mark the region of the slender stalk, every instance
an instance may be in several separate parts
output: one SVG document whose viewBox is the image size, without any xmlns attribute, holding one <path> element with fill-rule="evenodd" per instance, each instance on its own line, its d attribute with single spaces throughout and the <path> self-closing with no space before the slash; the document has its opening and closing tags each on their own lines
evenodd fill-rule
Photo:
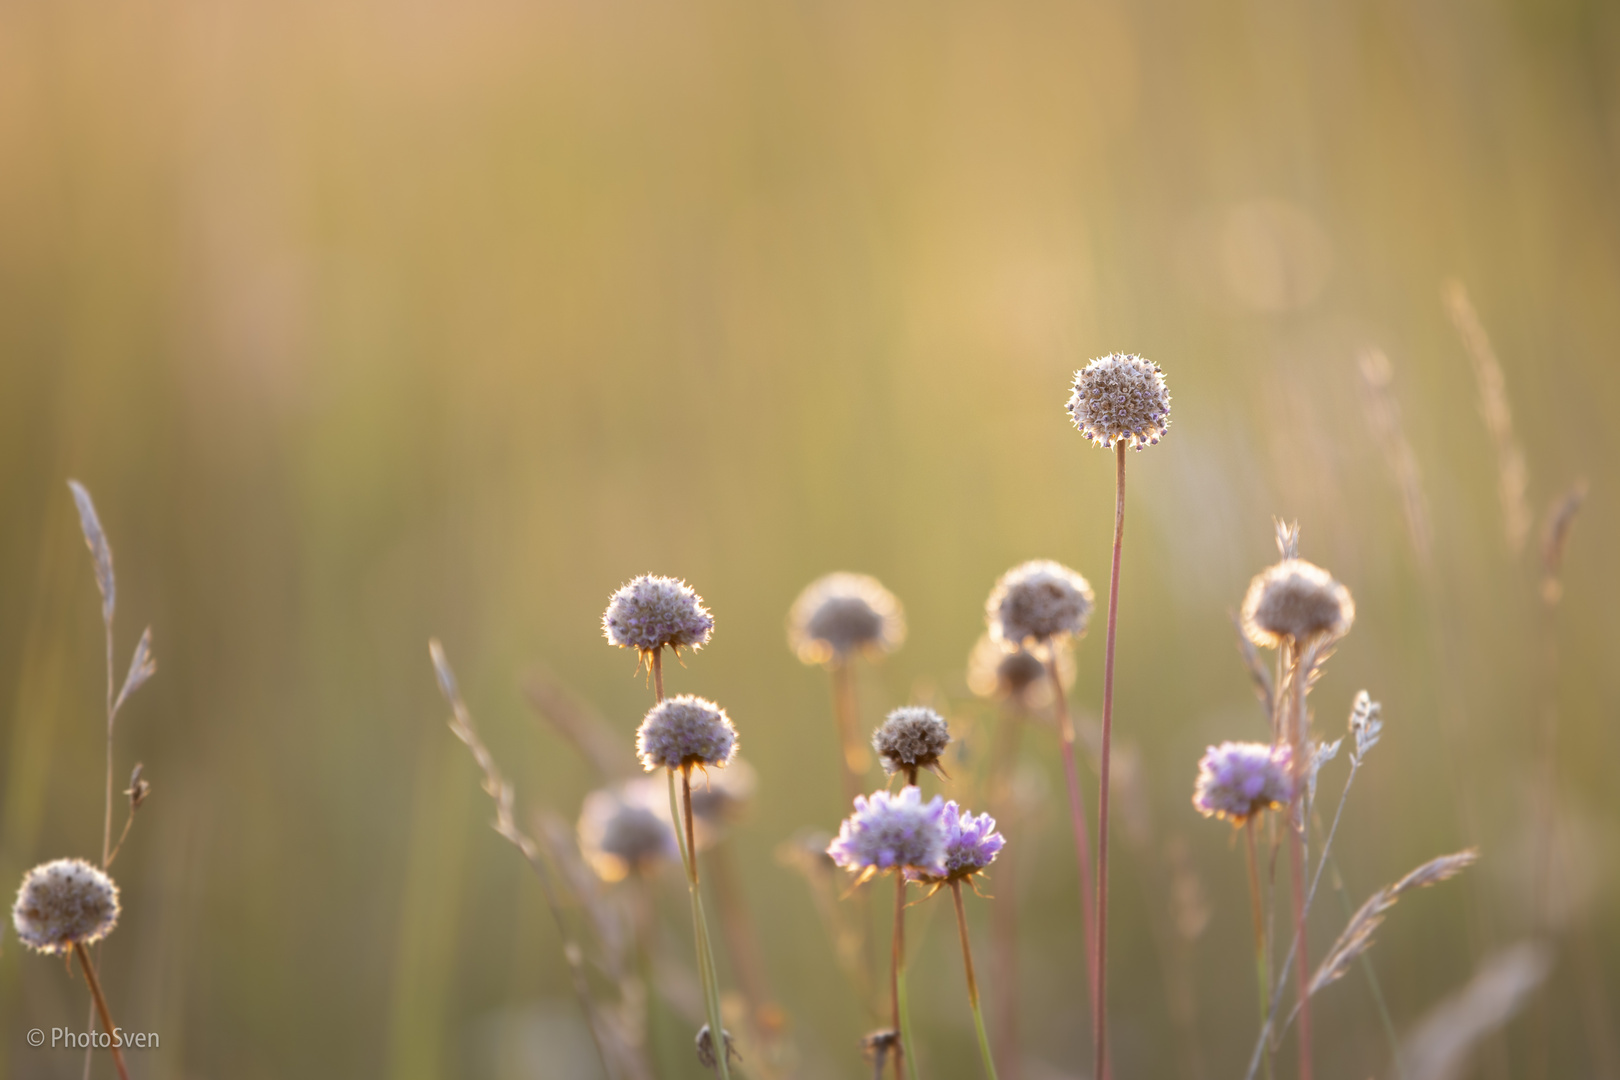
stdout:
<svg viewBox="0 0 1620 1080">
<path fill-rule="evenodd" d="M 1306 786 L 1305 781 L 1310 766 L 1308 755 L 1306 697 L 1309 665 L 1315 655 L 1314 648 L 1295 658 L 1293 677 L 1294 716 L 1293 751 L 1296 791 L 1293 810 L 1297 811 L 1298 821 L 1290 820 L 1290 870 L 1295 928 L 1296 985 L 1299 1002 L 1299 1031 L 1298 1044 L 1300 1080 L 1311 1080 L 1312 1068 L 1308 949 L 1306 930 L 1307 899 L 1303 881 L 1308 868 L 1304 839 Z"/>
<path fill-rule="evenodd" d="M 1094 970 L 1093 1018 L 1094 1038 L 1094 1077 L 1108 1077 L 1107 1061 L 1106 960 L 1109 800 L 1111 740 L 1119 581 L 1124 521 L 1126 441 L 1116 438 L 1116 506 L 1105 645 L 1104 692 L 1100 762 L 1097 894 L 1095 944 L 1092 961 Z"/>
<path fill-rule="evenodd" d="M 1049 641 L 1046 666 L 1054 696 L 1054 705 L 1060 738 L 1060 748 L 1068 795 L 1070 815 L 1079 875 L 1083 927 L 1083 946 L 1089 993 L 1093 1004 L 1098 1000 L 1098 965 L 1094 962 L 1096 918 L 1094 907 L 1096 896 L 1093 877 L 1088 823 L 1076 764 L 1075 747 L 1075 732 L 1058 668 L 1056 643 Z"/>
<path fill-rule="evenodd" d="M 1257 848 L 1255 834 L 1255 820 L 1252 816 L 1244 825 L 1252 913 L 1256 945 L 1256 963 L 1259 994 L 1259 1008 L 1262 1025 L 1266 1020 L 1270 997 L 1270 971 L 1263 911 L 1263 901 L 1258 866 Z M 1265 1056 L 1265 1067 L 1268 1080 L 1272 1075 L 1271 1054 Z"/>
<path fill-rule="evenodd" d="M 988 1080 L 997 1080 L 997 1075 L 985 1028 L 973 963 L 969 935 L 959 880 L 952 880 L 951 885 L 963 955 L 968 994 L 977 1032 L 983 1063 Z"/>
<path fill-rule="evenodd" d="M 907 1034 L 903 1026 L 902 983 L 902 974 L 904 955 L 905 880 L 903 870 L 896 870 L 895 875 L 896 885 L 893 932 L 891 942 L 891 978 L 890 982 L 891 998 L 892 1026 L 896 1034 L 896 1043 L 893 1049 L 894 1057 L 894 1080 L 902 1080 L 903 1072 L 902 1060 L 910 1057 L 906 1052 Z"/>
<path fill-rule="evenodd" d="M 661 657 L 662 649 L 660 648 L 652 653 L 651 667 L 655 690 L 656 702 L 661 703 L 665 698 L 662 663 Z"/>
<path fill-rule="evenodd" d="M 1019 1032 L 1017 854 L 1016 846 L 1001 853 L 997 904 L 992 906 L 991 925 L 992 949 L 991 956 L 997 1042 L 1002 1050 L 1002 1063 L 1012 1080 L 1023 1076 L 1018 1050 Z M 997 782 L 991 788 L 1003 830 L 1014 831 L 1021 825 L 1016 802 L 1011 794 L 1010 776 L 1015 767 L 1023 717 L 1009 706 L 1002 714 L 1003 737 L 998 742 Z M 1082 889 L 1082 902 L 1088 907 L 1091 899 L 1089 890 Z M 1089 951 L 1089 935 L 1082 947 Z"/>
<path fill-rule="evenodd" d="M 102 858 L 103 871 L 110 866 L 113 851 L 111 841 L 114 764 L 115 692 L 115 672 L 113 618 L 104 606 L 105 664 L 106 674 L 105 706 L 106 720 L 104 827 Z M 92 1051 L 86 1050 L 82 1075 L 84 1080 L 89 1080 L 92 1066 Z M 100 946 L 98 942 L 96 955 L 100 957 Z"/>
<path fill-rule="evenodd" d="M 682 807 L 676 793 L 675 770 L 667 770 L 671 813 L 678 823 L 676 833 L 687 877 L 692 908 L 694 936 L 700 979 L 703 986 L 707 1019 L 719 1080 L 729 1080 L 729 1064 L 720 1012 L 717 977 L 707 929 L 698 878 L 690 808 L 689 769 L 681 770 L 687 813 L 683 828 L 680 823 Z"/>
<path fill-rule="evenodd" d="M 831 669 L 833 688 L 835 719 L 838 727 L 840 768 L 844 783 L 846 803 L 862 792 L 861 776 L 867 764 L 864 746 L 858 736 L 858 704 L 853 673 L 853 660 L 847 658 L 836 661 Z"/>
<path fill-rule="evenodd" d="M 73 948 L 90 990 L 94 1009 L 99 1013 L 103 1029 L 109 1035 L 111 1055 L 121 1080 L 130 1080 L 121 1050 L 114 1037 L 115 1026 L 111 1019 L 109 1010 L 93 965 L 87 951 L 82 944 L 76 942 Z"/>
</svg>

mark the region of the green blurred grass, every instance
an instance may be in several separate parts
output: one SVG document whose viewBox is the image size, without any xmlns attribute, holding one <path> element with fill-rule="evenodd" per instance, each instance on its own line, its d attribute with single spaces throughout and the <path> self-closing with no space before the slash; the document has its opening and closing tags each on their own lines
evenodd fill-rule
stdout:
<svg viewBox="0 0 1620 1080">
<path fill-rule="evenodd" d="M 486 735 L 527 801 L 573 815 L 585 785 L 572 751 L 529 718 L 516 682 L 536 662 L 562 673 L 629 737 L 647 692 L 595 628 L 610 589 L 643 570 L 685 575 L 717 613 L 716 642 L 671 681 L 725 703 L 763 780 L 754 818 L 737 837 L 772 972 L 812 1065 L 845 1076 L 861 1014 L 844 996 L 800 883 L 772 861 L 779 839 L 840 815 L 825 686 L 784 648 L 780 624 L 799 586 L 828 568 L 875 572 L 907 603 L 911 640 L 864 685 L 871 717 L 925 685 L 955 696 L 988 586 L 1014 560 L 1048 555 L 1106 577 L 1111 472 L 1061 415 L 1067 375 L 1088 356 L 1125 347 L 1165 365 L 1176 424 L 1164 445 L 1133 458 L 1120 649 L 1120 733 L 1140 748 L 1157 843 L 1184 837 L 1214 917 L 1195 947 L 1198 1051 L 1210 1076 L 1231 1074 L 1254 1030 L 1241 854 L 1186 804 L 1202 745 L 1260 731 L 1225 616 L 1271 553 L 1270 514 L 1300 518 L 1306 552 L 1353 587 L 1361 616 L 1315 697 L 1323 726 L 1335 726 L 1362 685 L 1385 702 L 1388 733 L 1353 800 L 1339 855 L 1359 894 L 1465 839 L 1453 786 L 1478 802 L 1486 860 L 1475 878 L 1402 904 L 1374 950 L 1397 1018 L 1409 1022 L 1471 972 L 1466 918 L 1499 943 L 1524 933 L 1522 825 L 1541 650 L 1531 560 L 1508 553 L 1470 367 L 1438 300 L 1444 276 L 1465 280 L 1502 359 L 1538 514 L 1579 475 L 1594 492 L 1573 533 L 1560 618 L 1563 803 L 1585 825 L 1598 969 L 1620 983 L 1613 880 L 1619 578 L 1613 562 L 1620 395 L 1616 172 L 1619 19 L 1599 3 L 944 4 L 233 3 L 25 1 L 0 10 L 0 811 L 0 872 L 93 849 L 100 818 L 100 626 L 64 479 L 76 475 L 96 494 L 119 561 L 123 654 L 152 622 L 161 672 L 122 719 L 121 769 L 140 758 L 157 789 L 118 868 L 129 910 L 104 964 L 124 1024 L 162 1033 L 149 1076 L 470 1076 L 503 1009 L 571 1015 L 553 931 L 524 866 L 489 830 L 471 762 L 444 729 L 424 642 L 442 635 Z M 1027 843 L 1026 1036 L 1030 1055 L 1076 1069 L 1084 1039 L 1072 865 L 1056 809 Z M 1171 1076 L 1181 1066 L 1150 930 L 1155 878 L 1120 860 L 1113 1002 L 1121 1073 Z M 1427 585 L 1407 541 L 1396 490 L 1361 413 L 1354 356 L 1369 343 L 1387 350 L 1436 529 L 1436 574 Z M 11 1035 L 81 1018 L 78 990 L 51 965 L 8 946 L 0 960 L 0 1071 L 78 1073 Z M 975 1074 L 949 930 L 935 912 L 920 957 L 917 1011 L 939 1076 Z M 1388 1068 L 1365 991 L 1349 979 L 1320 1002 L 1322 1076 L 1361 1077 Z M 1583 1073 L 1590 1055 L 1567 951 L 1553 981 L 1555 1076 Z M 1080 649 L 1080 703 L 1099 700 L 1100 641 Z M 1447 714 L 1467 733 L 1462 759 L 1442 737 Z"/>
</svg>

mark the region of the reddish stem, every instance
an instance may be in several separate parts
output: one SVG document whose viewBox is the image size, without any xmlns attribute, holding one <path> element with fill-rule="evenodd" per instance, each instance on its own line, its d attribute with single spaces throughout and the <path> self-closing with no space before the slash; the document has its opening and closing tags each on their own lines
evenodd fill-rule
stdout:
<svg viewBox="0 0 1620 1080">
<path fill-rule="evenodd" d="M 114 1034 L 115 1028 L 98 979 L 87 952 L 82 944 L 75 943 L 73 948 L 90 990 L 95 1008 L 99 1014 L 103 1028 L 109 1037 L 109 1046 L 114 1063 L 121 1080 L 129 1080 L 129 1076 L 120 1047 L 117 1043 Z"/>
<path fill-rule="evenodd" d="M 899 977 L 904 958 L 905 877 L 903 869 L 897 869 L 895 873 L 896 885 L 895 917 L 892 941 L 891 990 L 892 1023 L 894 1034 L 893 1056 L 895 1080 L 903 1080 L 903 1043 L 899 989 Z"/>
<path fill-rule="evenodd" d="M 1105 646 L 1104 692 L 1101 741 L 1099 799 L 1098 863 L 1095 948 L 1093 954 L 1095 992 L 1093 998 L 1094 1056 L 1094 1077 L 1107 1077 L 1106 982 L 1106 952 L 1110 765 L 1115 655 L 1119 584 L 1124 518 L 1126 441 L 1116 438 L 1116 508 Z"/>
</svg>

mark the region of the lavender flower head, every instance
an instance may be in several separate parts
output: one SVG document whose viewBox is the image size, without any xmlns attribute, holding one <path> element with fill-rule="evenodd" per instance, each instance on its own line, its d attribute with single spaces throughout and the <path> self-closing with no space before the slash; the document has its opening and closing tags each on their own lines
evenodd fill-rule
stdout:
<svg viewBox="0 0 1620 1080">
<path fill-rule="evenodd" d="M 1355 606 L 1349 590 L 1323 569 L 1302 559 L 1290 558 L 1271 566 L 1253 579 L 1242 606 L 1242 626 L 1247 637 L 1258 646 L 1275 648 L 1289 639 L 1297 648 L 1316 640 L 1334 641 L 1349 631 L 1355 616 Z"/>
<path fill-rule="evenodd" d="M 120 912 L 119 891 L 112 879 L 100 869 L 80 859 L 60 859 L 36 867 L 25 874 L 12 913 L 14 926 L 21 942 L 38 952 L 56 954 L 68 952 L 75 945 L 89 945 L 101 940 L 115 927 Z"/>
<path fill-rule="evenodd" d="M 841 663 L 857 652 L 878 655 L 894 651 L 905 640 L 906 628 L 903 609 L 896 597 L 872 576 L 839 571 L 822 577 L 808 585 L 795 601 L 788 616 L 788 637 L 790 646 L 801 661 L 808 664 Z"/>
<path fill-rule="evenodd" d="M 986 612 L 990 636 L 1008 649 L 1033 643 L 1045 643 L 1055 638 L 1082 635 L 1094 605 L 1094 595 L 1088 582 L 1076 572 L 1052 560 L 1032 560 L 1010 569 L 996 583 L 987 601 Z"/>
<path fill-rule="evenodd" d="M 679 857 L 676 835 L 668 819 L 667 802 L 659 785 L 647 780 L 637 780 L 591 792 L 584 800 L 577 826 L 578 843 L 585 861 L 603 881 L 615 882 L 656 869 L 662 863 L 676 861 Z"/>
<path fill-rule="evenodd" d="M 1208 748 L 1200 762 L 1193 800 L 1194 807 L 1203 815 L 1229 820 L 1235 825 L 1242 825 L 1252 816 L 1264 810 L 1284 805 L 1292 800 L 1295 789 L 1291 748 L 1286 743 L 1275 747 L 1264 743 L 1228 741 Z"/>
<path fill-rule="evenodd" d="M 1136 355 L 1111 354 L 1094 360 L 1075 374 L 1072 393 L 1066 407 L 1076 428 L 1087 438 L 1106 448 L 1119 440 L 1136 450 L 1158 442 L 1169 426 L 1170 398 L 1161 369 L 1154 363 Z"/>
<path fill-rule="evenodd" d="M 974 815 L 971 811 L 960 809 L 955 801 L 950 801 L 945 806 L 946 837 L 945 874 L 943 880 L 947 881 L 968 879 L 987 868 L 1005 846 L 1005 839 L 996 829 L 996 821 L 988 814 Z"/>
<path fill-rule="evenodd" d="M 694 765 L 725 767 L 736 753 L 737 732 L 722 708 L 712 702 L 694 695 L 684 694 L 667 698 L 648 711 L 637 733 L 637 752 L 646 770 L 651 771 L 657 768 L 685 769 Z"/>
<path fill-rule="evenodd" d="M 886 773 L 891 775 L 903 771 L 911 772 L 925 768 L 938 772 L 938 763 L 951 739 L 947 722 L 934 710 L 921 706 L 906 706 L 891 711 L 882 725 L 875 730 L 872 742 Z"/>
<path fill-rule="evenodd" d="M 610 643 L 621 648 L 633 648 L 646 658 L 667 645 L 678 653 L 684 647 L 699 649 L 710 640 L 715 621 L 696 592 L 679 579 L 643 574 L 629 582 L 614 593 L 602 618 L 603 633 Z"/>
<path fill-rule="evenodd" d="M 887 870 L 912 869 L 934 875 L 944 875 L 947 833 L 945 801 L 938 795 L 924 804 L 918 787 L 908 785 L 896 796 L 884 791 L 854 798 L 854 813 L 843 821 L 838 835 L 826 849 L 836 863 L 864 879 Z"/>
</svg>

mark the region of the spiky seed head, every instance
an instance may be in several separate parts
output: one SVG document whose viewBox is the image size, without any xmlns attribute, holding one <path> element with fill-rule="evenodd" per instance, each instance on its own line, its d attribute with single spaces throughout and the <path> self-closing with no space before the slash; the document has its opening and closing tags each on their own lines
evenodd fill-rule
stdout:
<svg viewBox="0 0 1620 1080">
<path fill-rule="evenodd" d="M 14 926 L 20 941 L 41 953 L 57 954 L 69 951 L 75 944 L 90 945 L 107 936 L 115 926 L 120 912 L 119 890 L 114 881 L 100 869 L 81 859 L 60 859 L 37 866 L 25 874 L 12 913 Z"/>
<path fill-rule="evenodd" d="M 646 715 L 637 733 L 638 754 L 646 770 L 651 771 L 657 768 L 682 769 L 694 766 L 725 767 L 736 753 L 737 733 L 727 714 L 715 703 L 694 695 L 684 694 L 668 698 L 654 706 Z"/>
<path fill-rule="evenodd" d="M 891 775 L 903 771 L 922 769 L 934 770 L 951 739 L 947 722 L 941 715 L 929 708 L 921 706 L 906 706 L 891 711 L 883 723 L 873 733 L 872 744 L 886 772 Z"/>
<path fill-rule="evenodd" d="M 986 614 L 990 636 L 1006 648 L 1048 643 L 1051 639 L 1083 635 L 1094 604 L 1094 594 L 1086 579 L 1072 569 L 1050 560 L 1032 560 L 1008 570 L 996 583 L 987 601 Z"/>
<path fill-rule="evenodd" d="M 645 658 L 667 646 L 678 652 L 683 648 L 699 649 L 710 640 L 714 624 L 713 618 L 693 589 L 677 578 L 643 575 L 630 581 L 613 594 L 602 618 L 603 632 L 609 643 L 622 648 L 634 648 Z"/>
<path fill-rule="evenodd" d="M 979 638 L 969 656 L 967 675 L 968 688 L 976 695 L 985 698 L 1003 698 L 1027 709 L 1041 708 L 1051 700 L 1051 692 L 1044 659 L 1022 646 L 1009 651 L 987 633 Z M 1072 685 L 1075 677 L 1073 654 L 1066 639 L 1056 639 L 1050 644 L 1056 648 L 1059 677 L 1065 687 Z"/>
<path fill-rule="evenodd" d="M 1116 353 L 1094 360 L 1075 374 L 1067 409 L 1076 428 L 1087 438 L 1106 448 L 1119 441 L 1136 450 L 1158 442 L 1169 426 L 1170 398 L 1162 372 L 1158 365 L 1139 356 Z"/>
<path fill-rule="evenodd" d="M 858 652 L 872 657 L 891 652 L 904 642 L 906 627 L 903 609 L 896 597 L 872 576 L 838 571 L 815 580 L 801 592 L 790 610 L 787 624 L 789 645 L 805 664 L 841 663 Z"/>
<path fill-rule="evenodd" d="M 1348 632 L 1354 620 L 1355 606 L 1349 590 L 1320 567 L 1301 559 L 1285 559 L 1264 571 L 1252 580 L 1242 607 L 1242 626 L 1247 637 L 1256 645 L 1275 648 L 1287 639 L 1297 646 L 1316 641 L 1333 641 Z"/>
<path fill-rule="evenodd" d="M 676 836 L 668 818 L 667 799 L 661 814 L 658 785 L 642 779 L 591 792 L 584 800 L 577 826 L 577 833 L 581 852 L 587 863 L 604 881 L 613 882 L 655 870 L 659 865 L 675 861 L 679 855 Z"/>
<path fill-rule="evenodd" d="M 1263 743 L 1230 741 L 1208 748 L 1200 761 L 1193 799 L 1194 806 L 1203 815 L 1229 820 L 1235 825 L 1241 825 L 1263 810 L 1287 804 L 1292 800 L 1295 789 L 1292 752 L 1286 743 L 1275 746 Z"/>
<path fill-rule="evenodd" d="M 943 875 L 946 837 L 944 800 L 939 795 L 924 804 L 917 786 L 907 786 L 897 796 L 884 791 L 854 798 L 854 813 L 842 822 L 838 836 L 829 844 L 827 851 L 837 864 L 863 877 L 889 870 L 913 869 L 926 873 Z"/>
<path fill-rule="evenodd" d="M 718 1063 L 709 1024 L 705 1023 L 699 1030 L 695 1041 L 697 1058 L 702 1067 L 712 1070 L 717 1068 Z M 729 1030 L 722 1029 L 722 1037 L 728 1065 L 740 1060 L 740 1054 L 736 1051 L 733 1038 Z"/>
</svg>

